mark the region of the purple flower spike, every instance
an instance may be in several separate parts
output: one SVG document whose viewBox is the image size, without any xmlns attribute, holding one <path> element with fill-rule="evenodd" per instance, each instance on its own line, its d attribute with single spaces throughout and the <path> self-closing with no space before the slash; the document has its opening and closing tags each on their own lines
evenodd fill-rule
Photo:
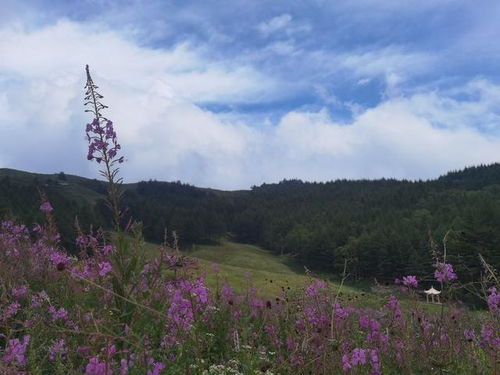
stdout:
<svg viewBox="0 0 500 375">
<path fill-rule="evenodd" d="M 88 109 L 95 117 L 91 123 L 86 124 L 85 131 L 89 144 L 87 158 L 89 160 L 94 160 L 98 163 L 104 162 L 112 166 L 115 162 L 122 163 L 124 159 L 121 157 L 115 159 L 121 147 L 117 140 L 117 135 L 113 126 L 113 122 L 102 116 L 101 111 L 107 107 L 98 100 L 103 97 L 96 91 L 98 87 L 94 84 L 87 65 L 86 70 L 87 76 L 85 105 L 91 105 L 92 109 Z"/>
<path fill-rule="evenodd" d="M 51 206 L 50 202 L 46 201 L 41 204 L 40 209 L 43 212 L 48 213 L 53 211 L 53 207 Z"/>
<path fill-rule="evenodd" d="M 487 300 L 489 309 L 492 313 L 499 314 L 500 316 L 500 294 L 495 287 L 493 287 L 488 290 L 490 293 Z"/>
<path fill-rule="evenodd" d="M 403 285 L 410 287 L 417 288 L 418 284 L 418 282 L 416 276 L 404 276 L 402 280 Z"/>
<path fill-rule="evenodd" d="M 17 363 L 22 366 L 26 366 L 26 360 L 25 353 L 31 337 L 27 335 L 23 337 L 22 341 L 17 338 L 9 340 L 7 347 L 4 352 L 3 361 L 7 363 Z"/>
<path fill-rule="evenodd" d="M 451 264 L 438 262 L 436 265 L 436 269 L 434 275 L 437 281 L 441 282 L 445 282 L 450 281 L 457 279 L 457 275 L 455 273 Z"/>
<path fill-rule="evenodd" d="M 110 272 L 111 272 L 112 268 L 111 264 L 108 262 L 102 262 L 98 264 L 99 271 L 98 272 L 100 276 L 104 276 Z"/>
</svg>

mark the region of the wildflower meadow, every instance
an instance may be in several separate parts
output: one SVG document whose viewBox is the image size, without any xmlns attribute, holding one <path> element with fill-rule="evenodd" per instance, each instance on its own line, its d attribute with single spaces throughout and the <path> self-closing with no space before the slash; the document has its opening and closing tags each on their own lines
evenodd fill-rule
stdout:
<svg viewBox="0 0 500 375">
<path fill-rule="evenodd" d="M 313 277 L 303 288 L 284 289 L 276 295 L 267 295 L 253 286 L 251 278 L 245 291 L 238 291 L 220 275 L 218 266 L 204 271 L 196 261 L 179 250 L 174 236 L 168 233 L 153 255 L 148 254 L 142 235 L 141 223 L 124 219 L 126 207 L 122 207 L 120 169 L 126 159 L 118 142 L 117 127 L 104 116 L 105 106 L 87 67 L 85 107 L 93 119 L 84 128 L 88 143 L 88 160 L 98 167 L 108 189 L 108 207 L 113 217 L 113 228 L 85 230 L 75 223 L 77 255 L 70 255 L 63 247 L 53 215 L 56 209 L 41 191 L 40 211 L 45 214 L 45 221 L 32 227 L 9 219 L 0 223 L 0 374 L 83 374 L 87 375 L 234 374 L 500 374 L 500 290 L 496 271 L 484 260 L 484 278 L 476 289 L 485 302 L 485 309 L 473 312 L 452 298 L 452 290 L 461 283 L 444 253 L 436 257 L 434 280 L 442 292 L 442 304 L 430 306 L 416 293 L 420 287 L 418 276 L 402 274 L 395 294 L 379 298 L 377 307 L 348 300 L 342 288 Z M 207 285 L 207 275 L 217 280 L 217 287 Z"/>
</svg>

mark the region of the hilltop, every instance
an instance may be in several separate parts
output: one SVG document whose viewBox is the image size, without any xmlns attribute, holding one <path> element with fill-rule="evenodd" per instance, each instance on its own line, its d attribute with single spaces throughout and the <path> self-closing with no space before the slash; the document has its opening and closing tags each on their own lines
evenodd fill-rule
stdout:
<svg viewBox="0 0 500 375">
<path fill-rule="evenodd" d="M 452 231 L 448 238 L 448 256 L 457 263 L 458 270 L 470 277 L 476 276 L 481 272 L 477 256 L 480 252 L 493 266 L 498 267 L 500 262 L 498 247 L 500 239 L 497 229 L 500 225 L 500 163 L 453 171 L 435 180 L 415 181 L 389 179 L 352 181 L 342 180 L 319 183 L 287 180 L 274 184 L 265 184 L 248 190 L 228 191 L 200 188 L 179 182 L 144 181 L 123 185 L 123 199 L 128 215 L 143 221 L 145 237 L 150 241 L 162 242 L 165 230 L 177 232 L 182 248 L 197 244 L 216 243 L 229 234 L 237 241 L 259 245 L 278 254 L 287 254 L 301 264 L 317 270 L 340 273 L 346 258 L 353 278 L 377 278 L 381 280 L 392 278 L 402 273 L 417 274 L 423 277 L 430 275 L 432 262 L 431 247 L 438 251 L 442 249 L 442 240 L 448 231 Z M 108 226 L 111 220 L 103 203 L 107 188 L 104 182 L 62 173 L 38 174 L 0 168 L 0 214 L 17 217 L 28 224 L 40 221 L 38 191 L 45 191 L 56 209 L 56 217 L 64 238 L 74 238 L 74 220 L 76 216 L 82 227 Z M 69 239 L 66 246 L 72 247 Z"/>
</svg>

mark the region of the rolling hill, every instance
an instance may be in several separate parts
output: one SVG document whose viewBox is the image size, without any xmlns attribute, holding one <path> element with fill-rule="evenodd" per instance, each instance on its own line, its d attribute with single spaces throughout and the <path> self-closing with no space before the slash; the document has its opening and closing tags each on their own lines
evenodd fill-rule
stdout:
<svg viewBox="0 0 500 375">
<path fill-rule="evenodd" d="M 286 180 L 276 184 L 265 184 L 248 190 L 231 192 L 199 188 L 178 182 L 144 181 L 123 185 L 123 204 L 127 208 L 126 215 L 142 221 L 145 237 L 150 241 L 161 242 L 165 231 L 176 231 L 182 248 L 189 248 L 194 244 L 215 244 L 229 234 L 235 241 L 258 245 L 277 254 L 286 254 L 300 264 L 315 270 L 339 273 L 347 259 L 350 273 L 354 279 L 391 279 L 402 274 L 416 274 L 423 278 L 432 277 L 433 251 L 438 253 L 443 251 L 443 239 L 447 233 L 447 258 L 455 264 L 464 279 L 476 279 L 482 271 L 477 257 L 480 253 L 495 267 L 500 267 L 500 164 L 493 164 L 451 172 L 435 180 L 423 181 L 402 181 L 390 179 L 349 181 L 343 180 L 321 183 L 311 183 L 298 180 Z M 0 168 L 0 214 L 7 217 L 16 217 L 29 224 L 44 220 L 39 210 L 40 193 L 46 194 L 55 208 L 56 219 L 64 238 L 69 238 L 65 244 L 71 251 L 75 216 L 83 229 L 88 230 L 92 226 L 109 226 L 110 217 L 105 204 L 106 186 L 104 182 L 61 173 L 45 175 Z"/>
</svg>

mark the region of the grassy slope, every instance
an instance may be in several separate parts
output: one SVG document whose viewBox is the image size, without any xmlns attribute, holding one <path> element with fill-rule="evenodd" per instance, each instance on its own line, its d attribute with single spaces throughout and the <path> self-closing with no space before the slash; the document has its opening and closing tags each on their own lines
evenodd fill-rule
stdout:
<svg viewBox="0 0 500 375">
<path fill-rule="evenodd" d="M 302 288 L 311 282 L 312 277 L 305 274 L 303 270 L 298 269 L 288 258 L 274 255 L 267 251 L 251 245 L 237 243 L 225 241 L 220 245 L 213 246 L 205 245 L 199 245 L 187 254 L 199 259 L 201 267 L 206 271 L 208 284 L 216 284 L 216 278 L 210 266 L 215 263 L 219 265 L 220 270 L 219 279 L 220 283 L 227 281 L 239 292 L 245 292 L 249 283 L 247 274 L 251 275 L 251 282 L 263 295 L 274 296 L 279 294 L 282 288 L 294 291 Z M 342 291 L 352 293 L 358 293 L 355 289 L 344 286 Z M 339 285 L 332 283 L 333 288 Z"/>
<path fill-rule="evenodd" d="M 228 241 L 224 241 L 219 245 L 198 245 L 186 253 L 190 257 L 197 258 L 200 262 L 201 273 L 205 273 L 208 285 L 213 288 L 222 286 L 226 280 L 239 294 L 245 294 L 249 285 L 255 286 L 259 294 L 263 297 L 273 297 L 278 296 L 284 287 L 288 295 L 301 291 L 313 280 L 314 275 L 308 275 L 290 260 L 290 258 L 277 256 L 256 246 Z M 415 307 L 415 301 L 393 290 L 385 292 L 369 292 L 365 285 L 362 289 L 343 284 L 339 300 L 342 304 L 378 308 L 387 302 L 387 297 L 391 294 L 396 294 L 400 300 L 403 307 Z M 439 312 L 442 306 L 423 303 L 421 307 L 429 311 Z M 336 294 L 340 287 L 339 283 L 330 281 L 329 284 L 332 292 Z M 149 254 L 153 254 L 158 249 L 157 245 L 147 244 Z M 220 271 L 217 279 L 212 269 L 212 264 L 218 264 Z M 326 281 L 329 275 L 322 274 L 318 276 Z M 245 274 L 251 274 L 250 280 Z"/>
</svg>

